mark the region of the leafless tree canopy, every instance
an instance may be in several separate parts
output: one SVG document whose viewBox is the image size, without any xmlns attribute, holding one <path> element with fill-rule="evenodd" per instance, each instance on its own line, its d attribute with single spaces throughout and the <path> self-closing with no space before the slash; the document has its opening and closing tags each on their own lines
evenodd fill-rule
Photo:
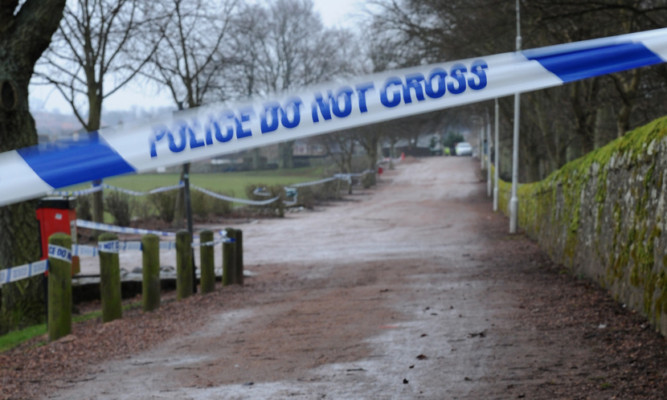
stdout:
<svg viewBox="0 0 667 400">
<path fill-rule="evenodd" d="M 51 46 L 42 58 L 38 72 L 39 79 L 53 85 L 71 105 L 73 112 L 87 131 L 100 129 L 103 100 L 118 91 L 136 76 L 156 48 L 141 46 L 137 39 L 143 35 L 152 22 L 151 17 L 142 7 L 139 0 L 73 0 L 68 2 L 60 27 L 54 36 Z M 144 54 L 141 58 L 130 57 L 129 54 Z"/>
<path fill-rule="evenodd" d="M 576 82 L 566 86 L 523 95 L 521 125 L 522 137 L 520 158 L 524 166 L 522 180 L 527 181 L 539 179 L 568 161 L 606 143 L 610 140 L 665 113 L 667 86 L 667 68 L 662 65 Z M 376 70 L 514 51 L 516 31 L 515 2 L 503 0 L 372 0 L 373 12 L 370 16 L 373 42 L 369 53 Z M 522 0 L 521 7 L 523 48 L 529 48 L 667 27 L 667 4 L 662 0 Z M 512 101 L 504 98 L 500 103 L 503 115 L 501 147 L 508 148 L 511 129 Z M 501 165 L 501 171 L 506 175 L 509 170 Z"/>
</svg>

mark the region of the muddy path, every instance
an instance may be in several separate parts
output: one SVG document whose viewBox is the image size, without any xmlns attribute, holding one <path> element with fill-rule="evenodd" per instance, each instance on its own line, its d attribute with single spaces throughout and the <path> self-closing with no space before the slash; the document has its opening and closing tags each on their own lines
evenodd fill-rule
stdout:
<svg viewBox="0 0 667 400">
<path fill-rule="evenodd" d="M 157 340 L 140 352 L 121 352 L 84 366 L 68 377 L 41 383 L 42 399 L 553 399 L 659 399 L 665 393 L 667 376 L 665 340 L 588 282 L 574 279 L 552 263 L 524 236 L 507 234 L 507 219 L 492 212 L 485 186 L 476 175 L 477 162 L 469 158 L 431 158 L 407 162 L 384 174 L 377 188 L 359 193 L 311 212 L 289 214 L 285 219 L 243 224 L 246 268 L 257 274 L 242 288 L 219 288 L 203 299 L 169 304 L 176 312 L 159 316 L 163 324 L 180 324 L 181 333 L 164 341 Z M 137 312 L 104 332 L 123 344 L 132 335 L 149 334 L 136 328 L 143 320 L 155 325 L 156 317 Z M 80 329 L 72 346 L 83 346 L 89 335 Z"/>
</svg>

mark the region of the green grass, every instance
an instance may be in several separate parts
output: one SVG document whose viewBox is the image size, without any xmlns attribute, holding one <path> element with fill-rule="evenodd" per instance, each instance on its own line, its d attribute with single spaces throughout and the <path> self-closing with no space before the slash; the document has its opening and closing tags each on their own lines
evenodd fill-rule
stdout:
<svg viewBox="0 0 667 400">
<path fill-rule="evenodd" d="M 239 198 L 246 198 L 245 187 L 251 184 L 262 184 L 270 186 L 279 185 L 284 186 L 297 183 L 321 179 L 324 174 L 324 167 L 309 167 L 287 170 L 276 170 L 218 173 L 198 174 L 190 174 L 190 183 L 212 191 L 225 194 Z M 180 174 L 176 173 L 166 173 L 160 174 L 155 173 L 151 174 L 134 174 L 105 179 L 104 182 L 111 185 L 135 191 L 144 192 L 160 187 L 175 185 L 179 182 Z M 66 191 L 81 190 L 91 186 L 87 183 L 62 189 Z"/>
<path fill-rule="evenodd" d="M 10 332 L 4 335 L 0 336 L 0 352 L 6 351 L 18 346 L 19 345 L 24 342 L 47 333 L 47 327 L 45 323 L 44 324 L 34 325 L 23 329 Z M 102 314 L 102 310 L 97 310 L 81 315 L 72 316 L 72 323 L 78 323 L 94 319 L 101 318 Z M 123 306 L 123 310 L 128 310 L 141 307 L 141 302 L 132 302 Z M 39 346 L 44 344 L 47 342 L 41 342 L 36 345 Z"/>
</svg>

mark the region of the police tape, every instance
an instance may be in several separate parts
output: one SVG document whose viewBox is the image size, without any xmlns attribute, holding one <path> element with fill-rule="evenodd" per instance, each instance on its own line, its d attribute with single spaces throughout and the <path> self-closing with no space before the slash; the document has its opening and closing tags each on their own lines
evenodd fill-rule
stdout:
<svg viewBox="0 0 667 400">
<path fill-rule="evenodd" d="M 210 158 L 253 148 L 330 132 L 334 132 L 437 110 L 560 85 L 573 81 L 665 62 L 667 58 L 667 28 L 656 30 L 443 63 L 422 66 L 348 79 L 344 82 L 324 84 L 307 89 L 231 104 L 218 104 L 179 112 L 150 123 L 139 123 L 107 128 L 84 135 L 78 140 L 63 141 L 25 148 L 0 154 L 0 206 L 46 194 L 54 190 L 76 184 L 123 174 L 141 172 Z"/>
<path fill-rule="evenodd" d="M 177 233 L 172 232 L 144 229 L 138 228 L 124 227 L 78 219 L 75 222 L 77 227 L 90 229 L 108 232 L 128 234 L 154 234 L 158 236 L 169 237 L 175 237 Z"/>
<path fill-rule="evenodd" d="M 100 185 L 106 189 L 107 189 L 116 191 L 137 197 L 145 196 L 153 194 L 159 193 L 176 190 L 184 187 L 184 183 L 180 182 L 179 184 L 163 187 L 156 188 L 149 191 L 143 192 L 134 191 L 106 184 Z"/>
<path fill-rule="evenodd" d="M 48 260 L 43 260 L 23 265 L 0 270 L 0 286 L 7 283 L 14 282 L 45 273 L 48 269 Z"/>
<path fill-rule="evenodd" d="M 141 241 L 120 241 L 116 240 L 99 242 L 97 246 L 76 244 L 72 244 L 71 250 L 59 246 L 49 245 L 49 257 L 71 262 L 71 256 L 88 257 L 98 257 L 101 252 L 114 253 L 118 253 L 121 251 L 143 251 L 143 247 Z M 43 260 L 23 265 L 0 270 L 0 286 L 9 283 L 25 279 L 45 273 L 48 269 L 48 259 Z M 193 242 L 191 247 L 214 247 L 220 244 L 229 243 L 233 243 L 235 239 L 226 237 L 226 231 L 220 231 L 220 238 L 212 241 L 201 243 Z M 176 249 L 176 243 L 172 241 L 161 242 L 159 244 L 159 249 L 168 251 Z"/>
<path fill-rule="evenodd" d="M 54 191 L 49 194 L 71 197 L 70 196 L 76 197 L 96 192 L 105 189 L 116 191 L 137 197 L 170 191 L 179 189 L 184 187 L 184 182 L 178 184 L 164 187 L 160 187 L 144 192 L 135 191 L 107 184 L 97 185 L 85 190 L 75 191 Z M 217 199 L 234 203 L 262 206 L 270 204 L 280 200 L 280 196 L 269 199 L 260 201 L 237 198 L 220 194 L 191 184 L 191 188 L 195 190 Z M 316 185 L 329 182 L 338 179 L 345 180 L 349 180 L 351 176 L 360 176 L 373 171 L 367 170 L 361 173 L 343 174 L 336 174 L 332 177 L 319 180 L 294 184 L 284 188 L 286 191 L 293 188 Z M 271 196 L 268 193 L 260 192 L 258 186 L 253 193 L 259 196 Z"/>
<path fill-rule="evenodd" d="M 142 245 L 140 241 L 110 241 L 106 242 L 99 242 L 97 247 L 92 246 L 72 244 L 73 255 L 97 256 L 100 251 L 114 252 L 123 251 L 142 251 Z M 154 234 L 158 236 L 168 237 L 172 238 L 176 236 L 175 232 L 160 231 L 138 228 L 123 227 L 78 219 L 75 222 L 77 227 L 92 229 L 101 231 L 125 234 Z M 202 243 L 198 243 L 198 235 L 193 236 L 192 247 L 209 246 L 214 246 L 221 243 L 230 243 L 234 242 L 233 238 L 227 238 L 225 229 L 218 232 L 220 238 L 213 241 Z M 159 247 L 163 250 L 172 250 L 176 248 L 175 242 L 171 241 L 160 241 Z"/>
<path fill-rule="evenodd" d="M 101 191 L 104 188 L 100 185 L 95 186 L 91 186 L 90 188 L 76 191 L 54 191 L 49 194 L 53 195 L 65 197 L 75 197 L 82 196 L 90 194 Z"/>
<path fill-rule="evenodd" d="M 118 253 L 122 251 L 143 251 L 143 246 L 141 241 L 112 241 L 110 242 L 101 242 L 96 246 L 76 244 L 72 244 L 72 255 L 77 256 L 97 257 L 102 252 Z M 201 243 L 194 241 L 191 244 L 193 248 L 202 247 L 214 247 L 219 244 L 228 243 L 233 243 L 235 239 L 222 236 L 221 238 L 212 241 Z M 159 250 L 171 251 L 176 249 L 176 242 L 172 241 L 159 241 Z"/>
<path fill-rule="evenodd" d="M 250 205 L 254 205 L 261 206 L 271 204 L 281 199 L 279 196 L 266 200 L 257 201 L 245 199 L 235 198 L 216 193 L 200 187 L 191 184 L 191 188 L 205 194 L 209 196 L 220 200 L 224 200 L 230 202 L 243 204 Z"/>
</svg>

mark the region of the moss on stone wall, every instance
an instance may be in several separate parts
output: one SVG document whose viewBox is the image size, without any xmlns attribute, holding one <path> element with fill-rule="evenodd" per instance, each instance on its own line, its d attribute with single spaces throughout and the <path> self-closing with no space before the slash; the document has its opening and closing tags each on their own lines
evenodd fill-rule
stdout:
<svg viewBox="0 0 667 400">
<path fill-rule="evenodd" d="M 519 198 L 519 226 L 539 243 L 555 260 L 569 267 L 577 274 L 583 273 L 610 290 L 614 297 L 644 314 L 663 334 L 667 334 L 667 241 L 664 233 L 667 207 L 663 173 L 667 168 L 667 117 L 663 117 L 633 131 L 603 147 L 567 164 L 542 181 L 521 185 L 517 193 Z M 499 182 L 499 208 L 507 214 L 511 188 L 508 182 Z"/>
</svg>

